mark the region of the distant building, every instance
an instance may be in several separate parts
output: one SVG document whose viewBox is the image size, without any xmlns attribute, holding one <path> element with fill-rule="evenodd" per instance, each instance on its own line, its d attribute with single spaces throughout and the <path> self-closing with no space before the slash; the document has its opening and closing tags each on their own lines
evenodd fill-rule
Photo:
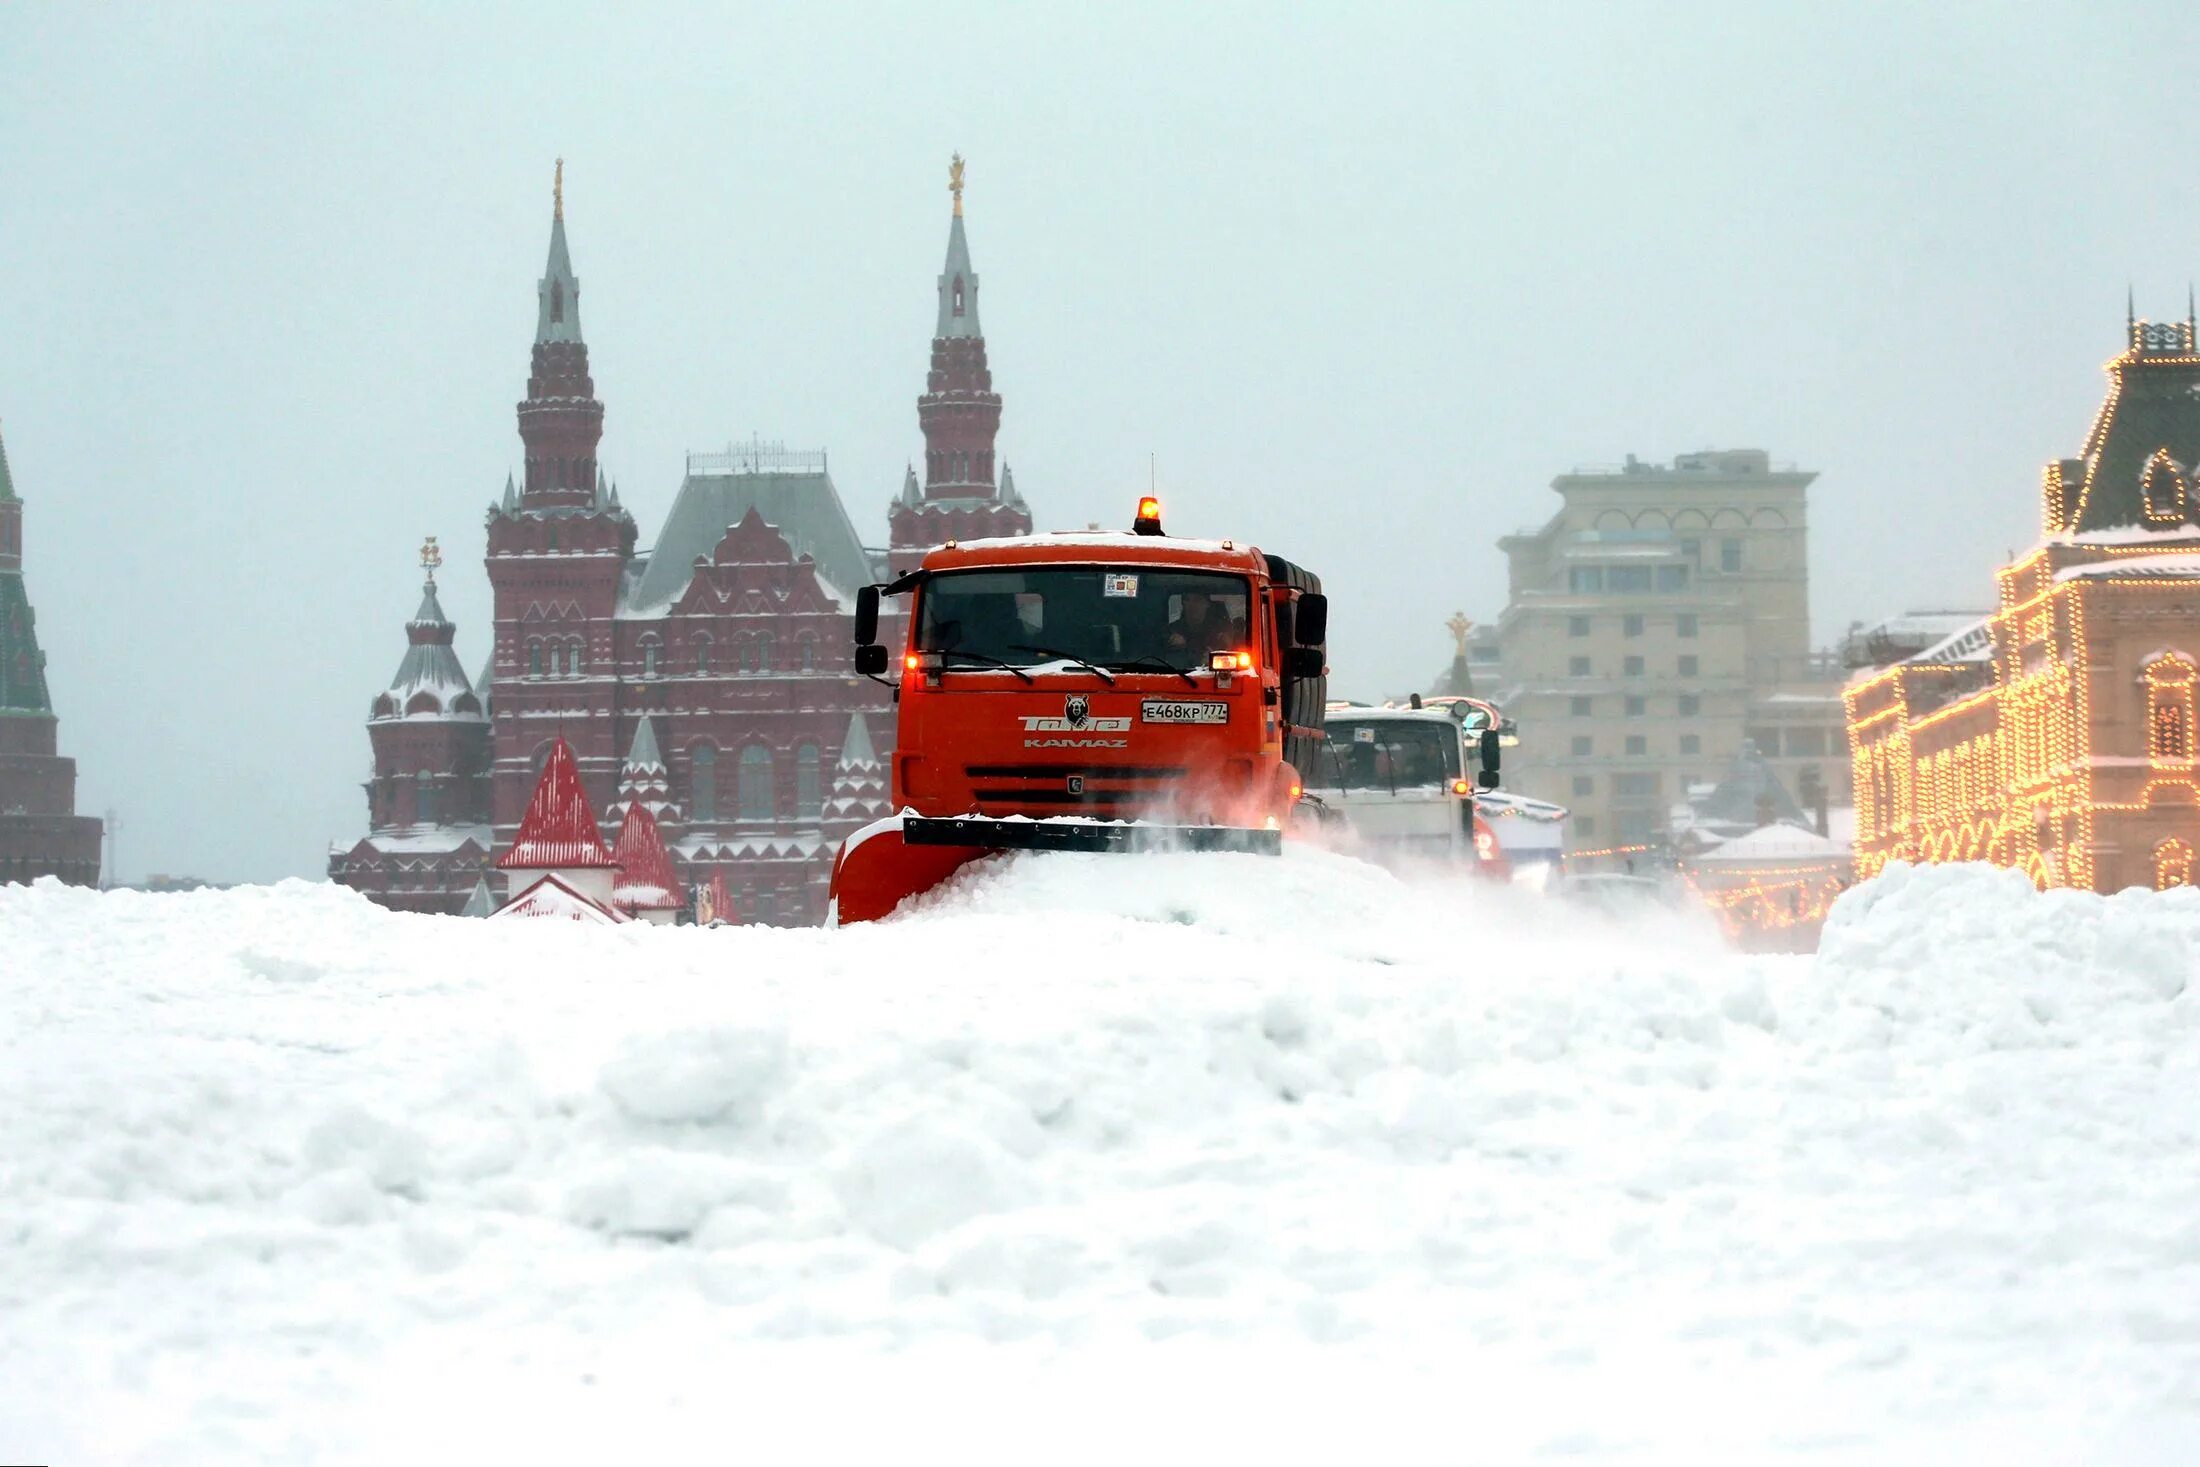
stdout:
<svg viewBox="0 0 2200 1467">
<path fill-rule="evenodd" d="M 406 626 L 407 647 L 392 680 L 371 702 L 367 727 L 373 760 L 365 786 L 369 810 L 369 833 L 349 846 L 330 851 L 330 879 L 363 891 L 392 909 L 444 914 L 461 912 L 490 862 L 494 840 L 490 822 L 489 721 L 485 705 L 461 667 L 453 647 L 456 630 L 439 604 L 434 577 L 442 557 L 432 537 L 421 551 L 425 580 L 420 605 Z"/>
<path fill-rule="evenodd" d="M 1552 481 L 1563 505 L 1543 527 L 1500 540 L 1509 562 L 1509 601 L 1494 633 L 1499 663 L 1489 696 L 1518 724 L 1521 743 L 1506 761 L 1506 788 L 1570 807 L 1569 850 L 1575 854 L 1669 845 L 1672 809 L 1695 785 L 1711 783 L 1750 744 L 1802 803 L 1847 803 L 1838 659 L 1812 650 L 1809 636 L 1806 493 L 1815 473 L 1773 466 L 1763 450 L 1683 453 L 1669 467 L 1628 460 L 1622 467 L 1577 470 Z M 1455 666 L 1472 662 L 1480 637 L 1467 636 Z"/>
<path fill-rule="evenodd" d="M 0 442 L 0 884 L 28 882 L 47 875 L 76 885 L 97 886 L 100 876 L 102 825 L 97 818 L 75 814 L 75 762 L 58 754 L 57 723 L 45 676 L 45 657 L 36 640 L 36 621 L 23 580 L 23 503 L 14 490 L 4 444 Z"/>
<path fill-rule="evenodd" d="M 1998 573 L 1999 610 L 1848 686 L 1846 711 L 1857 804 L 1856 867 L 1866 877 L 1892 861 L 1984 860 L 2025 870 L 2039 885 L 2110 890 L 2194 884 L 2200 841 L 2200 751 L 2196 751 L 2195 691 L 2200 682 L 2200 333 L 2190 312 L 2185 323 L 2127 320 L 2125 351 L 2106 365 L 2111 384 L 2078 456 L 2048 464 L 2041 491 L 2042 539 Z"/>
<path fill-rule="evenodd" d="M 632 784 L 648 806 L 690 903 L 698 889 L 719 891 L 711 910 L 773 925 L 822 921 L 832 855 L 854 812 L 867 820 L 885 808 L 884 781 L 844 777 L 881 769 L 875 748 L 891 727 L 887 689 L 854 673 L 849 618 L 857 589 L 912 564 L 943 539 L 1029 533 L 1031 517 L 995 447 L 1001 411 L 979 323 L 979 287 L 964 229 L 960 159 L 951 170 L 953 209 L 925 388 L 917 403 L 926 466 L 921 483 L 913 464 L 889 510 L 887 546 L 868 548 L 848 515 L 823 454 L 756 441 L 687 457 L 686 474 L 654 546 L 640 548 L 637 524 L 597 460 L 605 409 L 592 378 L 558 187 L 525 398 L 516 409 L 525 470 L 489 508 L 487 568 L 494 595 L 493 652 L 472 688 L 485 712 L 482 774 L 470 745 L 450 737 L 447 760 L 376 757 L 395 785 L 387 804 L 373 803 L 369 837 L 331 858 L 331 875 L 391 904 L 406 904 L 402 877 L 433 886 L 437 911 L 462 911 L 486 861 L 465 849 L 449 802 L 424 815 L 406 780 L 472 793 L 486 778 L 485 845 L 510 842 L 555 740 L 565 739 L 594 806 L 622 824 Z M 441 701 L 455 707 L 461 677 Z"/>
</svg>

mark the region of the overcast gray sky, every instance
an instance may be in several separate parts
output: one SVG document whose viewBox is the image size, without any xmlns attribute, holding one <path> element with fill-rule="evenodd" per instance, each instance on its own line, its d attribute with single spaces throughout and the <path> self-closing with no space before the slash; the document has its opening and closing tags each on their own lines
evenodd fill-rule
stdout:
<svg viewBox="0 0 2200 1467">
<path fill-rule="evenodd" d="M 1549 515 L 1551 475 L 1577 463 L 1747 445 L 1818 470 L 1811 529 L 1815 635 L 1901 607 L 1987 604 L 1994 564 L 2035 535 L 2040 464 L 2079 446 L 2135 280 L 2142 314 L 2180 315 L 2200 253 L 2194 5 L 1350 7 L 1028 6 L 612 8 L 0 6 L 0 420 L 27 515 L 29 581 L 83 810 L 122 812 L 121 868 L 238 880 L 321 873 L 328 841 L 363 831 L 367 704 L 399 661 L 423 534 L 446 546 L 445 596 L 469 670 L 487 647 L 482 509 L 518 461 L 516 427 L 559 154 L 611 469 L 650 540 L 681 478 L 683 453 L 753 433 L 826 450 L 856 523 L 873 540 L 919 438 L 915 418 L 947 221 L 946 156 L 969 157 L 968 221 L 1004 421 L 1000 445 L 1043 528 L 1123 522 L 1156 454 L 1172 529 L 1245 537 L 1316 567 L 1332 592 L 1336 686 L 1366 696 L 1422 685 L 1448 657 L 1447 613 L 1494 617 L 1505 594 L 1496 536 Z"/>
</svg>

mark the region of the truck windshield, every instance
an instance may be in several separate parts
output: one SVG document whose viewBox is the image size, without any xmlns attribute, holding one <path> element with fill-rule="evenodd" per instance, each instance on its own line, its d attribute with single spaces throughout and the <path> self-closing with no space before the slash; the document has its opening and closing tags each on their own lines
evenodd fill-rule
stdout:
<svg viewBox="0 0 2200 1467">
<path fill-rule="evenodd" d="M 1251 650 L 1248 615 L 1251 588 L 1242 576 L 1151 567 L 1048 566 L 1003 570 L 948 571 L 928 579 L 922 591 L 916 650 L 940 654 L 949 666 L 962 654 L 974 665 L 1036 666 L 1069 659 L 1115 670 L 1143 660 L 1151 670 L 1204 668 L 1211 652 Z"/>
<path fill-rule="evenodd" d="M 1326 750 L 1330 787 L 1351 790 L 1400 790 L 1444 787 L 1460 776 L 1460 738 L 1455 726 L 1430 720 L 1368 720 L 1331 720 L 1326 725 Z"/>
</svg>

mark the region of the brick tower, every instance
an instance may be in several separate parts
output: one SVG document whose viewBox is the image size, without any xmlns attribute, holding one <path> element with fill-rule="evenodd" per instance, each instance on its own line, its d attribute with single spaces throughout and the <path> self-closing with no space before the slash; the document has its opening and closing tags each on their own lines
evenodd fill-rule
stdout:
<svg viewBox="0 0 2200 1467">
<path fill-rule="evenodd" d="M 538 287 L 538 314 L 527 396 L 516 408 L 525 464 L 525 484 L 516 491 L 508 477 L 504 498 L 488 512 L 487 567 L 494 599 L 492 806 L 498 836 L 507 839 L 516 830 L 550 746 L 560 733 L 571 746 L 583 783 L 598 806 L 614 798 L 620 757 L 614 726 L 616 695 L 614 620 L 620 584 L 635 549 L 636 525 L 607 484 L 596 458 L 605 410 L 595 395 L 580 319 L 580 286 L 569 257 L 562 213 L 562 159 L 558 166 L 548 260 Z"/>
<path fill-rule="evenodd" d="M 971 263 L 963 219 L 963 161 L 958 153 L 949 168 L 952 214 L 945 264 L 938 280 L 938 307 L 926 389 L 917 402 L 926 448 L 926 466 L 920 487 L 913 465 L 889 514 L 891 568 L 896 575 L 915 567 L 925 550 L 947 541 L 1029 534 L 1032 519 L 1004 464 L 996 478 L 995 445 L 1003 401 L 993 387 L 979 315 L 979 278 Z"/>
<path fill-rule="evenodd" d="M 4 445 L 0 442 L 0 884 L 53 876 L 74 885 L 98 884 L 102 833 L 99 820 L 74 814 L 75 764 L 57 753 L 57 724 L 45 678 L 45 660 L 35 638 L 35 618 L 23 582 L 22 502 L 14 492 Z"/>
<path fill-rule="evenodd" d="M 369 832 L 355 843 L 330 849 L 329 877 L 392 909 L 447 914 L 459 912 L 490 863 L 488 721 L 480 693 L 471 686 L 452 647 L 457 629 L 440 606 L 434 577 L 442 556 L 432 536 L 421 549 L 424 582 L 421 602 L 406 626 L 406 650 L 393 678 L 371 703 L 367 728 L 374 761 L 365 787 L 369 804 Z"/>
</svg>

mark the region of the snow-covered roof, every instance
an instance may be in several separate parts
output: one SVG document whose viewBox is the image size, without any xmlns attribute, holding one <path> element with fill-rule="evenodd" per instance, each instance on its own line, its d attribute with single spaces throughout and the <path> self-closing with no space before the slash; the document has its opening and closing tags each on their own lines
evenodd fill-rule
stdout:
<svg viewBox="0 0 2200 1467">
<path fill-rule="evenodd" d="M 2200 577 L 2200 551 L 2124 557 L 2114 560 L 2064 568 L 2055 572 L 2055 581 L 2062 582 L 2080 579 L 2117 578 L 2179 579 Z"/>
<path fill-rule="evenodd" d="M 424 585 L 422 602 L 407 625 L 408 648 L 387 689 L 376 698 L 371 722 L 408 719 L 468 722 L 485 722 L 486 715 L 452 648 L 456 628 L 441 609 L 432 578 Z M 433 700 L 433 706 L 412 707 L 423 693 Z"/>
<path fill-rule="evenodd" d="M 1692 859 L 1697 865 L 1732 865 L 1805 861 L 1844 862 L 1849 859 L 1849 848 L 1807 828 L 1786 822 L 1776 822 L 1724 841 Z"/>
<path fill-rule="evenodd" d="M 1991 659 L 1992 652 L 1991 618 L 1977 618 L 1970 624 L 1952 632 L 1947 637 L 1916 655 L 1915 661 L 1934 663 L 1982 662 Z"/>
<path fill-rule="evenodd" d="M 618 864 L 603 840 L 578 775 L 575 757 L 561 734 L 555 740 L 511 848 L 496 862 L 499 870 L 613 868 Z"/>
<path fill-rule="evenodd" d="M 420 824 L 383 832 L 374 832 L 365 837 L 366 843 L 379 852 L 388 855 L 413 854 L 443 854 L 457 850 L 470 842 L 485 853 L 493 848 L 494 835 L 491 827 L 483 824 Z"/>
<path fill-rule="evenodd" d="M 654 817 L 644 805 L 628 805 L 615 850 L 615 858 L 622 869 L 613 889 L 613 904 L 629 910 L 675 910 L 685 904 L 677 894 L 682 885 L 661 837 Z"/>
<path fill-rule="evenodd" d="M 814 470 L 778 469 L 760 472 L 691 473 L 684 479 L 663 529 L 640 572 L 622 590 L 620 617 L 660 616 L 683 594 L 692 578 L 695 559 L 710 557 L 728 531 L 753 511 L 785 539 L 794 556 L 811 555 L 825 588 L 868 585 L 873 580 L 870 562 L 829 474 L 821 467 Z"/>
<path fill-rule="evenodd" d="M 510 918 L 547 918 L 571 920 L 593 925 L 615 925 L 629 921 L 627 917 L 601 905 L 572 887 L 552 872 L 540 878 L 517 897 L 493 914 L 491 920 Z"/>
</svg>

